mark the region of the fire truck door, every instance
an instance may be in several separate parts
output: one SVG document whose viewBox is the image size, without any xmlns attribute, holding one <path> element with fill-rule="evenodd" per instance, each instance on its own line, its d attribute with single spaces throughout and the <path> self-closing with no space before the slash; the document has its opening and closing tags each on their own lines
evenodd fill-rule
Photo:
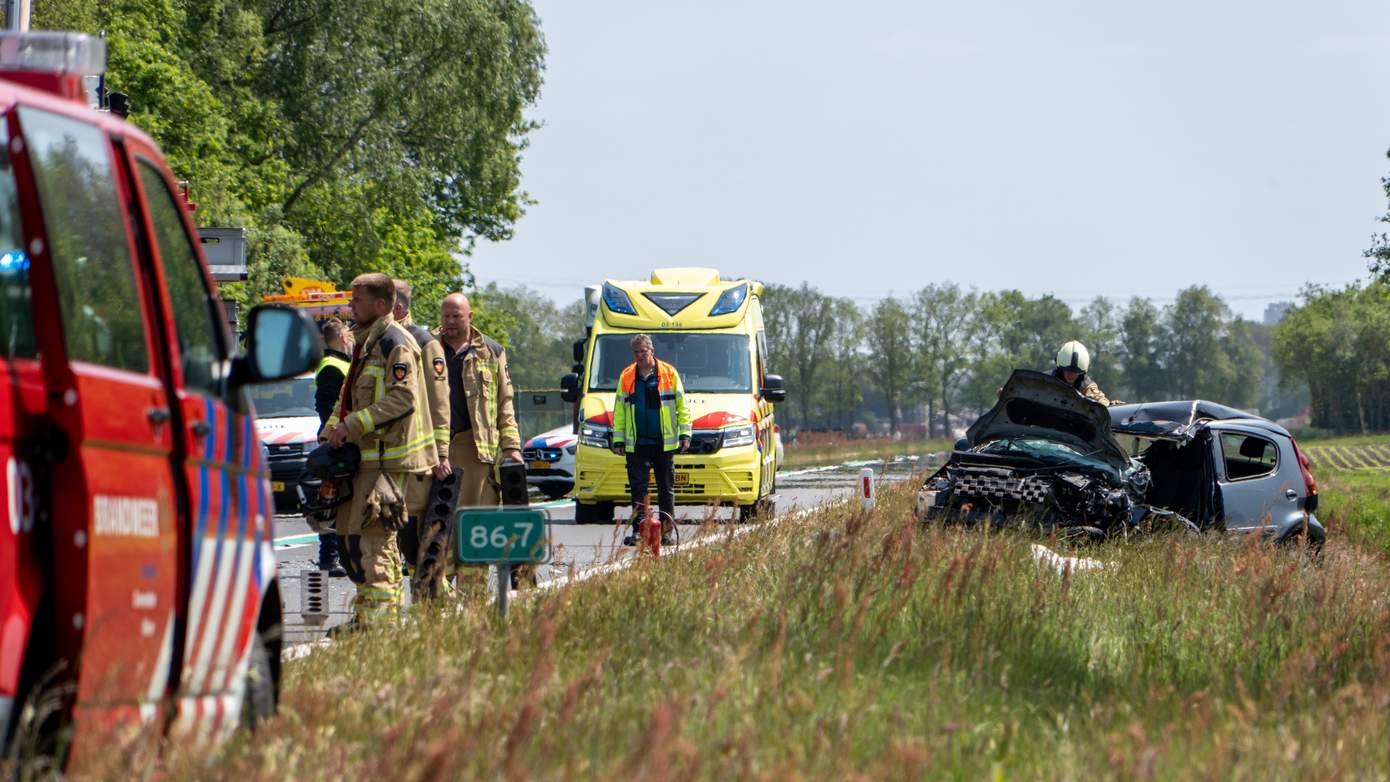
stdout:
<svg viewBox="0 0 1390 782">
<path fill-rule="evenodd" d="M 24 202 L 27 243 L 35 284 L 35 309 L 56 313 L 56 327 L 39 334 L 49 414 L 62 452 L 52 461 L 53 489 L 47 501 L 52 517 L 53 618 L 63 676 L 78 676 L 74 713 L 77 747 L 99 745 L 86 737 L 155 720 L 166 688 L 173 634 L 177 577 L 176 500 L 172 458 L 174 434 L 164 366 L 159 357 L 145 269 L 137 264 L 127 208 L 130 192 L 115 171 L 115 148 L 98 127 L 60 113 L 21 105 L 16 110 L 23 144 L 10 144 Z"/>
<path fill-rule="evenodd" d="M 255 638 L 258 613 L 275 571 L 271 539 L 274 513 L 252 417 L 240 389 L 229 388 L 227 374 L 231 339 L 202 263 L 188 213 L 152 151 L 128 140 L 125 149 L 134 187 L 143 193 L 145 244 L 165 284 L 159 294 L 166 317 L 163 324 L 174 376 L 176 451 L 190 507 L 181 536 L 186 573 L 180 612 L 186 619 L 176 637 L 176 652 L 180 659 L 174 731 L 179 734 L 229 730 L 237 725 L 249 651 Z"/>
</svg>

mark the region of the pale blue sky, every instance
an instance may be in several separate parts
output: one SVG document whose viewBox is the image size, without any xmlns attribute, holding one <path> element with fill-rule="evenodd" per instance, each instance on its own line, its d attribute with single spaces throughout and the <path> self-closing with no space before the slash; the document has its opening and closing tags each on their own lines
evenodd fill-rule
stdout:
<svg viewBox="0 0 1390 782">
<path fill-rule="evenodd" d="M 645 276 L 655 265 L 705 265 L 771 282 L 810 282 L 828 292 L 867 300 L 947 280 L 982 289 L 1018 288 L 1032 295 L 1051 292 L 1078 306 L 1093 295 L 1149 295 L 1161 302 L 1189 283 L 1213 285 L 1241 314 L 1258 318 L 1268 300 L 1291 296 L 1307 281 L 1342 284 L 1366 275 L 1363 251 L 1388 204 L 1379 181 L 1390 169 L 1390 2 L 1375 0 L 1296 2 L 1189 0 L 1152 4 L 1058 0 L 1050 2 L 616 2 L 536 0 L 550 50 L 544 94 L 531 116 L 543 122 L 523 160 L 523 185 L 536 200 L 509 243 L 480 245 L 470 263 L 480 283 L 527 284 L 560 301 L 574 300 L 588 281 Z"/>
</svg>

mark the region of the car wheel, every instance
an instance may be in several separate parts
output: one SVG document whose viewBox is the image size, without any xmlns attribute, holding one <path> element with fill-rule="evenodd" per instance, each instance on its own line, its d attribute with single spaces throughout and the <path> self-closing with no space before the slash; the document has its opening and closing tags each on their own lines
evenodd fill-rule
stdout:
<svg viewBox="0 0 1390 782">
<path fill-rule="evenodd" d="M 540 490 L 543 495 L 549 500 L 553 501 L 561 499 L 568 493 L 567 489 L 559 487 L 541 487 Z"/>
<path fill-rule="evenodd" d="M 269 649 L 259 629 L 253 636 L 245 678 L 245 686 L 241 714 L 242 726 L 254 730 L 259 722 L 274 716 L 276 710 L 278 683 L 275 678 L 271 663 Z"/>
<path fill-rule="evenodd" d="M 1306 531 L 1299 526 L 1292 529 L 1277 541 L 1278 545 L 1295 549 L 1305 548 L 1304 540 Z M 1306 546 L 1306 554 L 1310 562 L 1320 562 L 1322 558 L 1324 539 L 1320 536 L 1314 535 L 1309 537 Z"/>
</svg>

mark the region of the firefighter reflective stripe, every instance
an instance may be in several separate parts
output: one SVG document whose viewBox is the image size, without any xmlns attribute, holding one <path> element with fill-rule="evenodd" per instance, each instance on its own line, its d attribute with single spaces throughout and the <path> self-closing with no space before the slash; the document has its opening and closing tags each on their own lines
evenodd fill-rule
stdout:
<svg viewBox="0 0 1390 782">
<path fill-rule="evenodd" d="M 315 371 L 315 380 L 327 368 L 332 367 L 338 369 L 346 378 L 351 364 L 346 360 L 332 355 L 325 355 L 318 366 Z"/>
<path fill-rule="evenodd" d="M 397 459 L 414 453 L 434 445 L 433 435 L 428 433 L 411 442 L 389 448 L 369 449 L 363 452 L 361 458 L 363 462 Z"/>
<path fill-rule="evenodd" d="M 355 413 L 364 431 L 369 432 L 375 428 L 374 422 L 368 408 L 363 408 Z"/>
</svg>

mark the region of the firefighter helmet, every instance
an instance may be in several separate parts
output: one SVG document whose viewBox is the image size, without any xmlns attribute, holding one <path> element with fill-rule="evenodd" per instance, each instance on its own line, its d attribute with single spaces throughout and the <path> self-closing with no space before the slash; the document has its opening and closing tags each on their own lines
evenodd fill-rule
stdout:
<svg viewBox="0 0 1390 782">
<path fill-rule="evenodd" d="M 351 488 L 347 480 L 355 474 L 360 466 L 361 456 L 359 447 L 351 443 L 335 447 L 324 443 L 309 454 L 297 487 L 297 493 L 302 509 L 323 521 L 331 521 L 333 509 L 351 499 Z M 323 488 L 326 482 L 332 488 L 325 492 Z M 343 491 L 337 491 L 338 484 L 342 484 Z"/>
<path fill-rule="evenodd" d="M 1089 353 L 1084 345 L 1078 341 L 1073 340 L 1066 343 L 1057 352 L 1055 360 L 1056 366 L 1060 369 L 1084 373 L 1088 371 L 1090 360 Z"/>
</svg>

